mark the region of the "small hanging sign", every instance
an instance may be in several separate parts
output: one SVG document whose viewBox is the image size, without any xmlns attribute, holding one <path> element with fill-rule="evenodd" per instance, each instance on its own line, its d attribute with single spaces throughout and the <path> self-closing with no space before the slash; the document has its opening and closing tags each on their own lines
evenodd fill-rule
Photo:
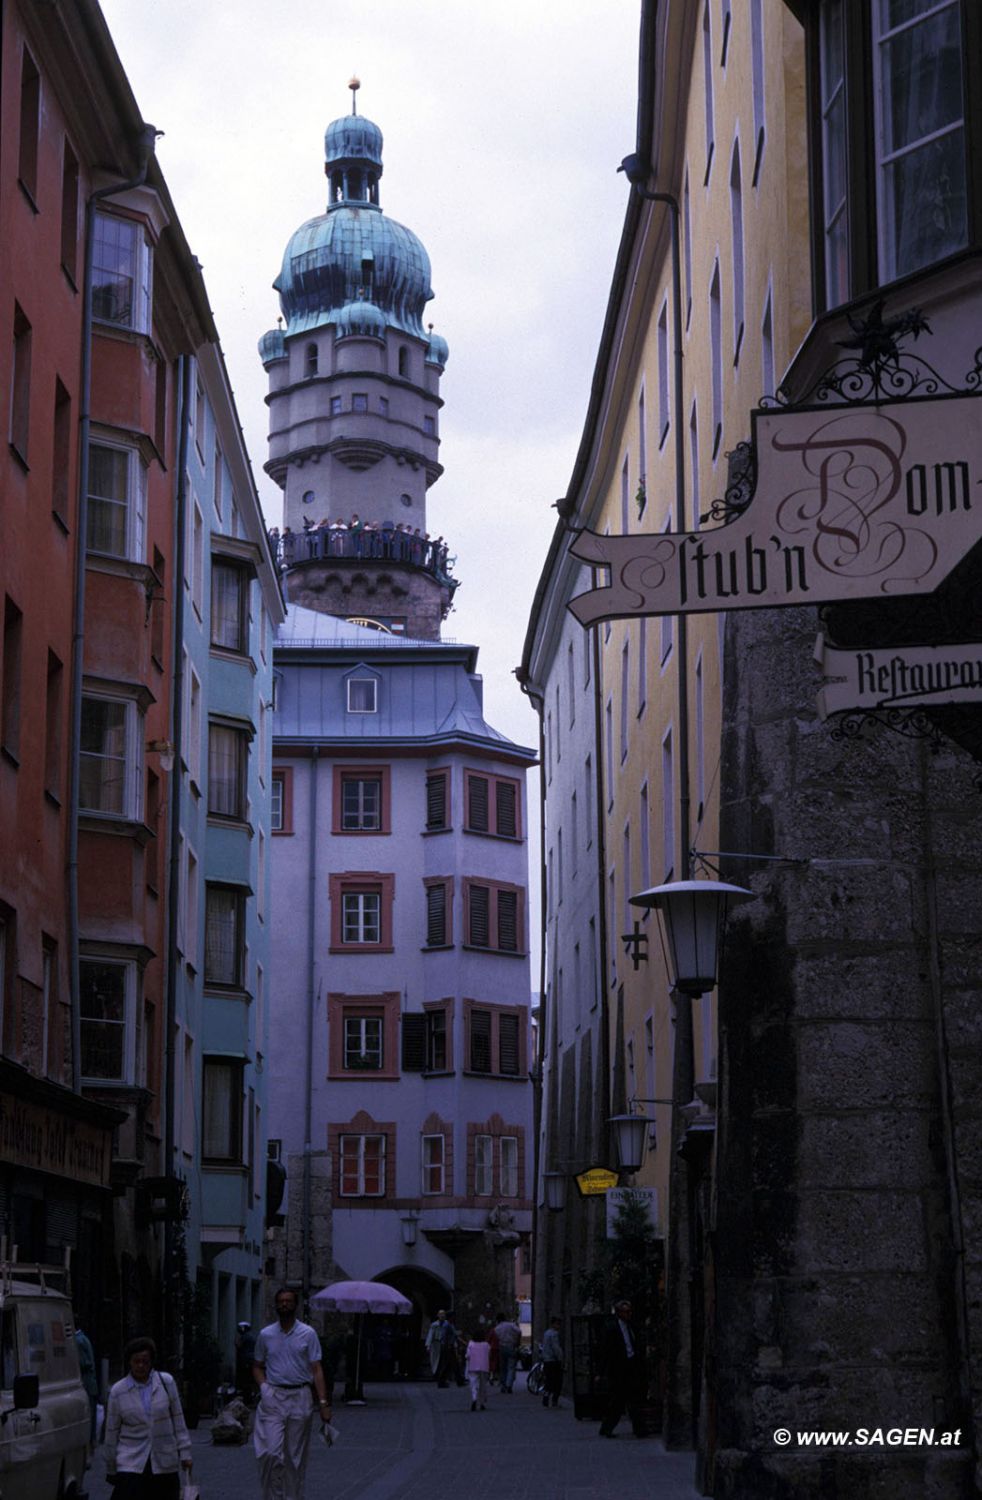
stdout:
<svg viewBox="0 0 982 1500">
<path fill-rule="evenodd" d="M 857 710 L 915 707 L 935 707 L 958 703 L 982 704 L 982 643 L 844 650 L 830 647 L 823 634 L 818 637 L 814 657 L 827 680 L 818 695 L 818 711 L 823 720 L 832 714 Z"/>
</svg>

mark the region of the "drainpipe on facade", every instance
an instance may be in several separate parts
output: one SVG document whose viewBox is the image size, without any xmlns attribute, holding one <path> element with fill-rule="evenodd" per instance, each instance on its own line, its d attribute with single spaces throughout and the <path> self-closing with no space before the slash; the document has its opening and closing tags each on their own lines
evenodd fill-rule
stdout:
<svg viewBox="0 0 982 1500">
<path fill-rule="evenodd" d="M 603 699 L 602 660 L 598 628 L 594 625 L 591 629 L 593 664 L 596 762 L 596 783 L 595 792 L 598 882 L 598 970 L 601 1022 L 601 1064 L 604 1094 L 603 1105 L 605 1119 L 611 1115 L 611 1051 L 609 1029 L 610 1011 L 608 993 L 608 931 L 606 913 L 606 857 L 604 788 L 605 780 L 603 722 L 602 705 Z"/>
<path fill-rule="evenodd" d="M 187 464 L 190 431 L 192 359 L 184 354 L 178 360 L 180 375 L 180 403 L 173 548 L 174 605 L 171 720 L 170 736 L 174 749 L 174 766 L 168 776 L 169 846 L 167 933 L 167 979 L 165 1003 L 165 1073 L 164 1174 L 167 1179 L 175 1179 L 176 1045 L 177 987 L 178 970 L 174 956 L 177 951 L 180 900 L 181 756 L 183 737 L 184 672 L 183 661 L 184 635 L 183 595 L 178 586 L 184 575 L 186 546 Z M 183 1351 L 169 1346 L 180 1326 L 176 1313 L 181 1288 L 174 1284 L 176 1238 L 170 1198 L 165 1226 L 164 1277 L 164 1321 L 165 1345 L 173 1361 Z"/>
<path fill-rule="evenodd" d="M 310 812 L 308 822 L 309 833 L 307 986 L 308 990 L 308 1006 L 307 1010 L 302 1199 L 302 1284 L 303 1306 L 306 1307 L 310 1292 L 312 1248 L 311 1244 L 312 1162 L 312 1080 L 315 995 L 314 991 L 315 945 L 317 818 L 317 801 L 320 746 L 314 745 L 311 754 Z"/>
<path fill-rule="evenodd" d="M 669 1180 L 669 1236 L 666 1252 L 668 1382 L 665 1439 L 667 1446 L 690 1446 L 694 1441 L 693 1422 L 697 1373 L 692 1368 L 691 1298 L 690 1283 L 694 1262 L 690 1169 L 679 1153 L 687 1126 L 680 1109 L 692 1099 L 694 1091 L 694 1034 L 691 998 L 675 991 L 675 1031 L 672 1094 L 672 1150 Z M 680 207 L 674 194 L 647 190 L 642 183 L 650 168 L 637 156 L 623 163 L 634 192 L 645 201 L 663 204 L 670 214 L 674 341 L 673 376 L 675 415 L 675 530 L 681 533 L 687 530 L 683 416 L 683 372 Z M 677 686 L 680 867 L 681 879 L 690 879 L 692 868 L 690 837 L 691 806 L 689 764 L 688 662 L 687 617 L 683 613 L 677 616 Z"/>
<path fill-rule="evenodd" d="M 534 1275 L 540 1263 L 538 1252 L 540 1218 L 539 1207 L 539 1186 L 541 1181 L 542 1159 L 541 1133 L 544 1068 L 547 1053 L 546 1034 L 546 946 L 547 930 L 546 800 L 544 702 L 542 695 L 533 691 L 527 678 L 518 671 L 516 675 L 537 716 L 538 724 L 540 834 L 539 838 L 540 876 L 540 964 L 539 1013 L 536 1056 L 530 1077 L 533 1087 L 533 1137 L 534 1145 L 532 1221 L 533 1277 L 532 1313 L 536 1323 L 533 1332 L 533 1344 L 544 1331 L 541 1320 L 545 1298 L 538 1297 L 534 1282 L 538 1278 Z"/>
<path fill-rule="evenodd" d="M 93 315 L 92 310 L 92 270 L 94 247 L 95 205 L 103 200 L 144 185 L 158 130 L 145 123 L 137 147 L 139 170 L 133 179 L 92 191 L 86 204 L 80 385 L 78 503 L 76 529 L 75 599 L 73 620 L 69 763 L 68 833 L 67 875 L 72 1053 L 72 1086 L 75 1093 L 81 1092 L 81 1041 L 78 878 L 78 827 L 80 792 L 80 752 L 84 658 L 84 626 L 86 571 Z"/>
</svg>

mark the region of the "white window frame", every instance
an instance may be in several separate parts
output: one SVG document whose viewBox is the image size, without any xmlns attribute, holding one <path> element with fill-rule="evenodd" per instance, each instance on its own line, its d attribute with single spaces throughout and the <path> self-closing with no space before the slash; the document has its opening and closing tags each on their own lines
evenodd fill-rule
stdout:
<svg viewBox="0 0 982 1500">
<path fill-rule="evenodd" d="M 123 706 L 124 711 L 123 796 L 121 809 L 117 811 L 83 806 L 81 801 L 82 791 L 80 782 L 80 810 L 85 816 L 120 821 L 138 821 L 142 812 L 143 770 L 141 749 L 143 717 L 134 699 L 115 694 L 87 690 L 83 689 L 83 714 L 85 702 L 96 702 Z M 109 758 L 80 751 L 80 762 L 88 759 L 105 760 Z"/>
<path fill-rule="evenodd" d="M 95 555 L 117 557 L 128 561 L 145 562 L 148 471 L 136 447 L 94 433 L 89 452 L 99 449 L 124 454 L 127 460 L 126 477 L 126 493 L 122 503 L 114 497 L 92 495 L 92 467 L 90 462 L 88 482 L 86 544 L 86 551 Z M 122 551 L 94 547 L 89 540 L 93 511 L 93 502 L 124 506 L 126 511 L 124 547 Z"/>
<path fill-rule="evenodd" d="M 378 891 L 341 891 L 341 941 L 344 946 L 376 945 L 381 942 L 382 894 Z M 374 936 L 366 935 L 370 926 L 370 914 L 367 902 L 375 903 Z M 351 929 L 357 931 L 357 936 L 348 936 Z"/>
<path fill-rule="evenodd" d="M 97 254 L 98 226 L 103 221 L 125 226 L 133 232 L 134 243 L 130 263 L 130 274 L 133 286 L 131 314 L 125 318 L 102 317 L 95 309 L 97 301 L 94 282 L 95 264 L 93 258 L 92 285 L 93 318 L 97 322 L 149 335 L 151 328 L 153 272 L 153 252 L 148 240 L 145 228 L 137 221 L 120 215 L 100 210 L 96 214 L 96 242 L 93 255 Z"/>
<path fill-rule="evenodd" d="M 106 1023 L 81 1014 L 80 1022 L 82 1038 L 80 1065 L 84 1057 L 84 1038 L 87 1025 L 118 1024 L 124 1028 L 121 1076 L 109 1077 L 82 1073 L 82 1082 L 96 1085 L 105 1083 L 132 1084 L 135 1080 L 137 1056 L 136 1018 L 139 993 L 138 967 L 135 959 L 123 959 L 94 952 L 86 952 L 80 956 L 80 968 L 91 963 L 122 970 L 124 975 L 124 1019 L 117 1023 Z M 81 1008 L 82 998 L 80 985 L 79 1003 Z"/>
<path fill-rule="evenodd" d="M 344 1071 L 381 1072 L 384 1066 L 384 1017 L 344 1013 L 342 1020 L 342 1063 Z M 365 1065 L 352 1059 L 366 1059 Z"/>
<path fill-rule="evenodd" d="M 272 774 L 270 792 L 270 832 L 282 832 L 284 828 L 285 796 L 285 776 L 281 770 Z"/>
<path fill-rule="evenodd" d="M 519 1136 L 500 1136 L 499 1141 L 499 1182 L 501 1197 L 518 1198 L 520 1177 L 519 1168 Z M 506 1162 L 506 1156 L 513 1157 L 511 1161 Z"/>
<path fill-rule="evenodd" d="M 489 1134 L 482 1133 L 474 1135 L 474 1197 L 491 1197 L 493 1193 L 493 1137 Z"/>
<path fill-rule="evenodd" d="M 348 713 L 369 714 L 374 714 L 378 712 L 378 680 L 373 677 L 349 677 L 346 681 L 346 708 Z M 371 686 L 371 707 L 355 707 L 352 702 L 352 687 Z"/>
<path fill-rule="evenodd" d="M 426 1196 L 439 1196 L 446 1192 L 446 1139 L 443 1133 L 421 1135 L 421 1195 Z M 432 1172 L 439 1172 L 439 1185 L 435 1187 L 430 1185 Z M 428 1155 L 432 1157 L 434 1143 L 438 1143 L 439 1160 L 428 1159 Z"/>
</svg>

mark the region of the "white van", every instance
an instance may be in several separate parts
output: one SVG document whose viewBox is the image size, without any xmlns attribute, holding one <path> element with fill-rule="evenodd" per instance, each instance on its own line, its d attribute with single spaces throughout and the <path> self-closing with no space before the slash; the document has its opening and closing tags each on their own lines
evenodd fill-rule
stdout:
<svg viewBox="0 0 982 1500">
<path fill-rule="evenodd" d="M 64 1275 L 62 1268 L 10 1263 L 0 1263 L 0 1500 L 57 1500 L 83 1490 L 90 1426 L 90 1402 L 81 1382 L 74 1322 L 69 1296 L 48 1284 L 48 1276 Z"/>
</svg>

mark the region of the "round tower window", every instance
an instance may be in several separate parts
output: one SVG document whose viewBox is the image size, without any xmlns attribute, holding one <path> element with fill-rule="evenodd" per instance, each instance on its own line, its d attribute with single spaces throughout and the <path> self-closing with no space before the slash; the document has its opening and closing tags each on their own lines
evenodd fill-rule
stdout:
<svg viewBox="0 0 982 1500">
<path fill-rule="evenodd" d="M 413 503 L 412 498 L 408 493 L 402 493 L 400 499 L 402 504 L 407 507 L 411 507 Z"/>
<path fill-rule="evenodd" d="M 302 504 L 307 505 L 312 504 L 315 498 L 314 490 L 306 490 L 302 496 Z"/>
</svg>

